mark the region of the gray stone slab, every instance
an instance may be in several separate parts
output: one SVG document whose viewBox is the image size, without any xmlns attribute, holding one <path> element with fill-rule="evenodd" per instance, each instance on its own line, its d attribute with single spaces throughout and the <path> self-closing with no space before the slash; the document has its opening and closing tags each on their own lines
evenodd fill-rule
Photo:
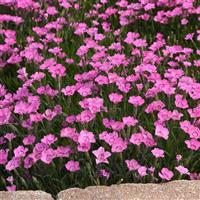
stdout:
<svg viewBox="0 0 200 200">
<path fill-rule="evenodd" d="M 53 199 L 50 194 L 47 193 L 42 191 L 18 191 L 12 192 L 0 191 L 0 200 L 53 200 Z"/>
<path fill-rule="evenodd" d="M 127 184 L 113 185 L 109 187 L 107 186 L 94 186 L 88 187 L 84 189 L 73 188 L 62 191 L 57 195 L 57 200 L 200 200 L 200 181 L 189 181 L 184 180 L 180 181 L 173 181 L 168 183 L 158 184 Z M 8 192 L 2 191 L 0 194 L 0 200 L 53 200 L 50 194 L 46 193 L 42 191 L 24 191 Z"/>
<path fill-rule="evenodd" d="M 94 186 L 83 189 L 74 188 L 62 191 L 58 194 L 57 199 L 60 200 L 200 200 L 200 181 L 189 181 L 184 180 L 180 181 L 173 181 L 168 183 L 158 184 L 127 184 L 113 185 L 109 187 L 105 186 Z"/>
</svg>

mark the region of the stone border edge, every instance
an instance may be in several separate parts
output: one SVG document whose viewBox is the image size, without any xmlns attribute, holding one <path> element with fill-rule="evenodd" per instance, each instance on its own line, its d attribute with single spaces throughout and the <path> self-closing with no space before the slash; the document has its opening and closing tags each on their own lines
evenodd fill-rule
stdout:
<svg viewBox="0 0 200 200">
<path fill-rule="evenodd" d="M 91 200 L 96 199 L 101 200 L 99 199 L 105 200 L 109 199 L 110 200 L 115 200 L 122 199 L 124 194 L 124 198 L 131 200 L 132 199 L 154 199 L 155 194 L 158 199 L 165 199 L 169 197 L 169 195 L 173 195 L 173 198 L 181 199 L 185 199 L 183 193 L 186 193 L 185 197 L 188 199 L 188 194 L 191 198 L 193 195 L 193 200 L 200 199 L 200 181 L 196 180 L 195 181 L 181 180 L 169 181 L 171 182 L 157 184 L 151 183 L 144 184 L 140 183 L 136 184 L 132 183 L 126 183 L 117 185 L 105 186 L 90 186 L 83 189 L 79 188 L 72 188 L 64 190 L 58 193 L 56 198 L 53 198 L 51 194 L 39 190 L 33 191 L 27 190 L 18 191 L 14 192 L 0 191 L 0 200 L 29 200 L 27 199 L 34 200 Z M 148 194 L 149 196 L 144 197 Z M 151 193 L 148 192 L 151 191 Z"/>
</svg>

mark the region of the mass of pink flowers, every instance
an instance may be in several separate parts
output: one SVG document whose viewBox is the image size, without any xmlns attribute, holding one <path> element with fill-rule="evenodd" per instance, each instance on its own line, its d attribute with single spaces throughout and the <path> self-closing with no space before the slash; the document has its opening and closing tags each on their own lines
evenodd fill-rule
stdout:
<svg viewBox="0 0 200 200">
<path fill-rule="evenodd" d="M 200 1 L 195 0 L 57 0 L 0 0 L 0 124 L 1 129 L 0 138 L 0 168 L 2 189 L 10 190 L 35 188 L 34 184 L 41 185 L 44 177 L 52 172 L 50 183 L 54 178 L 63 185 L 58 190 L 63 187 L 71 187 L 80 180 L 79 186 L 120 183 L 127 182 L 159 182 L 180 179 L 199 179 L 200 137 Z M 85 177 L 82 184 L 81 177 Z M 30 183 L 26 182 L 27 176 Z"/>
</svg>

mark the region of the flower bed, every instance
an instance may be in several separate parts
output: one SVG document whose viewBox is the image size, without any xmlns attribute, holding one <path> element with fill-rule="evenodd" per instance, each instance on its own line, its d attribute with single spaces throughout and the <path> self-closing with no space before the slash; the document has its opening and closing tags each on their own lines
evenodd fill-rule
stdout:
<svg viewBox="0 0 200 200">
<path fill-rule="evenodd" d="M 172 180 L 185 179 L 199 179 L 200 115 L 200 0 L 101 0 L 97 1 L 91 0 L 40 0 L 0 0 L 0 55 L 0 124 L 1 128 L 0 141 L 0 182 L 1 190 L 32 190 L 39 189 L 55 195 L 60 191 L 72 187 L 85 187 L 93 185 L 107 185 L 123 183 L 158 183 Z"/>
</svg>

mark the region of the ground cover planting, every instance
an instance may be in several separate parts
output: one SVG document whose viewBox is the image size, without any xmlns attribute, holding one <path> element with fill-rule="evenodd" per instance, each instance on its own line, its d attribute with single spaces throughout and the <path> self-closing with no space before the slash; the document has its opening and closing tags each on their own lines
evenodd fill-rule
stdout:
<svg viewBox="0 0 200 200">
<path fill-rule="evenodd" d="M 200 36 L 200 0 L 62 0 L 0 0 L 0 181 L 0 190 L 42 190 L 55 195 L 62 190 L 73 187 L 78 187 L 82 188 L 93 185 L 107 185 L 123 183 L 159 183 L 172 180 L 185 179 L 196 180 L 200 178 Z"/>
</svg>

